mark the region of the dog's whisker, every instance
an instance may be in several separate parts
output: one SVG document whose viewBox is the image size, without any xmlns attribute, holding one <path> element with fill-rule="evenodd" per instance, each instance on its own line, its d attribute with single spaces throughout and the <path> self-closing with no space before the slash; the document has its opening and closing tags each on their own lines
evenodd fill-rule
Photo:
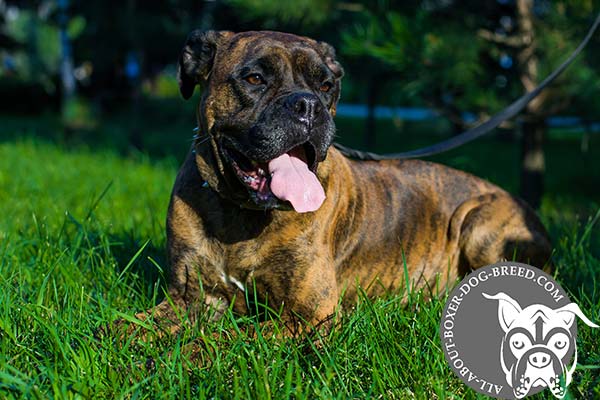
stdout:
<svg viewBox="0 0 600 400">
<path fill-rule="evenodd" d="M 193 141 L 199 139 L 201 137 L 201 133 L 199 131 L 199 127 L 196 127 L 191 130 L 195 133 L 190 140 L 191 141 Z"/>
<path fill-rule="evenodd" d="M 206 143 L 210 138 L 208 136 L 203 139 L 197 142 L 196 144 L 199 145 Z M 195 137 L 194 141 L 196 139 Z"/>
</svg>

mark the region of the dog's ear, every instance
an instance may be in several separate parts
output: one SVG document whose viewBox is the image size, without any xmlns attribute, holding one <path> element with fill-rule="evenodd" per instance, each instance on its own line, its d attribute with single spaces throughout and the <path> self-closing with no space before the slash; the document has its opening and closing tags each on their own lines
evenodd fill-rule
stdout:
<svg viewBox="0 0 600 400">
<path fill-rule="evenodd" d="M 225 31 L 205 31 L 195 30 L 190 33 L 181 52 L 178 65 L 178 80 L 181 94 L 187 101 L 192 95 L 196 85 L 205 83 L 210 74 L 217 48 L 221 43 L 233 34 L 233 32 Z"/>
<path fill-rule="evenodd" d="M 336 59 L 336 53 L 334 48 L 329 44 L 325 42 L 317 42 L 319 52 L 324 59 L 327 66 L 333 73 L 336 80 L 335 91 L 332 97 L 333 98 L 332 102 L 329 106 L 329 110 L 333 117 L 335 116 L 337 103 L 339 99 L 341 91 L 341 79 L 344 75 L 344 71 L 340 63 Z"/>
<path fill-rule="evenodd" d="M 340 79 L 344 76 L 344 71 L 340 63 L 336 59 L 336 53 L 334 48 L 330 44 L 320 41 L 322 42 L 318 42 L 319 49 L 321 54 L 325 59 L 325 61 L 328 67 L 335 75 L 336 79 Z"/>
<path fill-rule="evenodd" d="M 585 316 L 579 307 L 576 303 L 570 303 L 565 306 L 559 309 L 555 309 L 556 312 L 563 321 L 568 328 L 570 328 L 574 321 L 576 316 L 578 317 L 587 325 L 594 328 L 600 327 L 594 323 Z"/>
<path fill-rule="evenodd" d="M 495 295 L 489 295 L 483 292 L 482 294 L 485 298 L 499 301 L 498 306 L 498 318 L 500 325 L 505 333 L 509 330 L 512 324 L 519 315 L 521 313 L 522 309 L 518 303 L 513 299 L 509 296 L 503 292 L 500 292 Z"/>
</svg>

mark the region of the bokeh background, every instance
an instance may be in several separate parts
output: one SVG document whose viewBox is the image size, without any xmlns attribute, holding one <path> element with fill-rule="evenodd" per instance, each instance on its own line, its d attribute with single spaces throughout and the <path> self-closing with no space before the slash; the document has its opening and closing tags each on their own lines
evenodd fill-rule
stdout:
<svg viewBox="0 0 600 400">
<path fill-rule="evenodd" d="M 346 71 L 338 121 L 339 141 L 357 147 L 386 152 L 407 150 L 448 137 L 480 122 L 537 84 L 571 52 L 582 39 L 600 5 L 597 1 L 500 0 L 472 1 L 432 0 L 418 1 L 302 0 L 291 2 L 264 0 L 77 1 L 69 0 L 23 1 L 0 0 L 0 136 L 8 140 L 28 135 L 72 145 L 108 146 L 122 153 L 139 151 L 155 157 L 183 156 L 194 123 L 194 100 L 185 103 L 178 95 L 175 61 L 186 36 L 192 29 L 224 29 L 236 31 L 262 29 L 286 31 L 318 38 L 333 44 Z M 577 62 L 518 118 L 503 125 L 492 140 L 483 141 L 436 158 L 487 176 L 522 196 L 537 208 L 549 192 L 551 201 L 568 197 L 597 199 L 600 180 L 597 158 L 600 99 L 600 62 L 598 34 Z"/>
</svg>

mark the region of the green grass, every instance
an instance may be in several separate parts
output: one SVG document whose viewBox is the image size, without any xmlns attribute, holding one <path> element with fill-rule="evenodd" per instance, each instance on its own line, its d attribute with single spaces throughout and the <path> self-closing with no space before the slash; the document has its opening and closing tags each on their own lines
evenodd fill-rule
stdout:
<svg viewBox="0 0 600 400">
<path fill-rule="evenodd" d="M 94 339 L 95 328 L 150 307 L 163 297 L 165 268 L 164 251 L 165 242 L 164 223 L 170 189 L 175 177 L 178 160 L 161 154 L 141 155 L 111 142 L 111 135 L 90 146 L 57 144 L 59 138 L 42 139 L 34 129 L 52 130 L 52 125 L 36 123 L 22 133 L 13 121 L 0 131 L 0 213 L 4 216 L 0 221 L 0 398 L 175 398 L 297 398 L 477 398 L 446 366 L 437 335 L 444 299 L 425 300 L 415 293 L 407 304 L 401 303 L 401 295 L 372 301 L 361 299 L 354 311 L 341 317 L 339 327 L 317 347 L 308 339 L 248 338 L 246 328 L 255 324 L 255 320 L 228 315 L 218 323 L 203 324 L 203 330 L 186 328 L 182 335 L 149 343 L 132 340 L 117 345 L 108 337 Z M 599 228 L 590 221 L 598 209 L 597 187 L 574 189 L 580 180 L 598 184 L 597 161 L 580 170 L 589 155 L 577 154 L 577 142 L 566 141 L 549 144 L 549 160 L 562 159 L 562 165 L 549 161 L 548 193 L 544 198 L 541 215 L 552 234 L 558 279 L 591 318 L 597 321 L 600 314 L 600 261 L 598 251 Z M 482 141 L 445 156 L 447 162 L 476 172 L 515 190 L 514 145 Z M 569 398 L 600 398 L 600 334 L 579 323 L 579 368 L 569 389 Z M 179 147 L 162 151 L 182 157 L 188 144 L 186 124 L 181 124 L 178 139 L 168 138 Z M 189 354 L 189 343 L 202 344 L 204 358 L 196 359 Z M 160 142 L 159 138 L 149 135 L 146 140 Z M 406 143 L 406 147 L 418 145 L 414 140 Z M 546 393 L 533 398 L 552 398 Z M 423 136 L 424 142 L 435 138 Z"/>
</svg>

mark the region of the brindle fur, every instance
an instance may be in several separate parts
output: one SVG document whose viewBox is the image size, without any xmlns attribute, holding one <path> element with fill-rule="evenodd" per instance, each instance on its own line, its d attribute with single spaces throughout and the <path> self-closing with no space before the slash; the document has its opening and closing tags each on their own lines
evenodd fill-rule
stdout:
<svg viewBox="0 0 600 400">
<path fill-rule="evenodd" d="M 283 318 L 290 320 L 297 314 L 312 325 L 325 320 L 335 311 L 342 294 L 344 306 L 353 304 L 360 286 L 373 296 L 397 290 L 405 285 L 404 264 L 414 288 L 442 288 L 470 270 L 506 259 L 523 261 L 541 267 L 548 263 L 551 249 L 547 234 L 533 211 L 523 202 L 496 186 L 469 174 L 430 162 L 415 160 L 379 161 L 355 161 L 347 158 L 330 146 L 325 160 L 319 164 L 317 174 L 328 198 L 316 212 L 301 214 L 291 211 L 273 209 L 261 211 L 240 207 L 244 192 L 219 155 L 216 127 L 226 125 L 230 128 L 256 122 L 257 108 L 269 107 L 270 98 L 257 106 L 249 102 L 229 84 L 232 68 L 251 59 L 260 50 L 276 55 L 286 73 L 295 75 L 304 69 L 327 65 L 338 78 L 326 110 L 333 116 L 338 96 L 341 71 L 330 46 L 306 38 L 274 32 L 251 32 L 240 34 L 225 32 L 195 33 L 198 40 L 184 49 L 180 82 L 184 97 L 191 97 L 195 83 L 203 85 L 204 90 L 197 119 L 203 135 L 196 142 L 178 174 L 172 194 L 167 220 L 168 256 L 171 273 L 169 292 L 170 302 L 165 301 L 146 313 L 139 314 L 140 319 L 152 314 L 172 331 L 177 330 L 179 322 L 171 304 L 193 318 L 209 306 L 217 319 L 229 305 L 238 313 L 248 313 L 247 298 L 267 301 L 272 308 L 283 306 Z M 284 75 L 276 85 L 283 87 L 287 82 Z M 294 85 L 306 87 L 296 76 Z"/>
</svg>

